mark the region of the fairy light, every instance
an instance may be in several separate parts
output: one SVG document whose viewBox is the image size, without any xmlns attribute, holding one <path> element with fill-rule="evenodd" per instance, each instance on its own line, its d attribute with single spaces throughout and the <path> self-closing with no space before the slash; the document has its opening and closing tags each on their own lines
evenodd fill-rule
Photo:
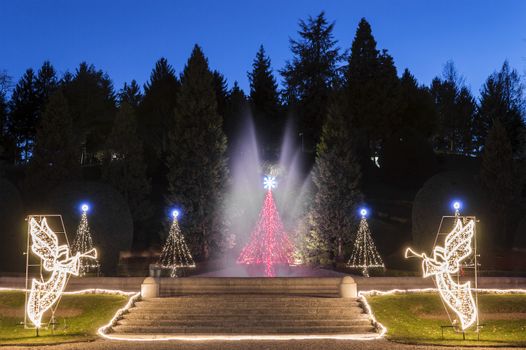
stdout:
<svg viewBox="0 0 526 350">
<path fill-rule="evenodd" d="M 276 186 L 275 178 L 271 176 L 266 176 L 264 186 L 267 191 L 257 224 L 252 232 L 250 241 L 244 248 L 237 260 L 237 263 L 251 265 L 264 265 L 266 277 L 275 277 L 275 265 L 280 264 L 292 265 L 293 261 L 293 247 L 285 230 L 274 201 L 272 191 Z"/>
<path fill-rule="evenodd" d="M 82 212 L 80 221 L 72 247 L 72 254 L 87 252 L 94 248 L 92 238 L 88 221 L 87 213 L 90 209 L 88 204 L 84 203 L 81 207 Z M 98 273 L 100 269 L 100 265 L 97 259 L 86 258 L 80 257 L 80 270 L 79 275 L 84 277 L 87 273 L 94 272 Z"/>
<path fill-rule="evenodd" d="M 176 209 L 171 212 L 173 218 L 168 237 L 163 247 L 158 264 L 163 268 L 170 269 L 170 277 L 177 277 L 177 268 L 186 267 L 195 267 L 195 263 L 179 226 L 178 219 L 180 212 Z"/>
<path fill-rule="evenodd" d="M 70 275 L 78 276 L 80 271 L 80 258 L 89 258 L 96 259 L 97 253 L 95 249 L 82 253 L 77 252 L 74 256 L 70 256 L 70 251 L 68 245 L 59 245 L 57 236 L 48 225 L 45 217 L 38 222 L 31 216 L 29 221 L 31 241 L 32 241 L 31 249 L 34 254 L 41 258 L 42 262 L 42 267 L 51 274 L 48 280 L 44 281 L 42 275 L 39 279 L 33 278 L 26 307 L 26 311 L 29 318 L 36 328 L 40 328 L 42 324 L 42 318 L 45 312 L 50 308 L 60 299 Z"/>
<path fill-rule="evenodd" d="M 439 246 L 435 246 L 432 257 L 427 257 L 425 253 L 417 254 L 410 247 L 405 251 L 405 257 L 418 257 L 422 258 L 423 278 L 432 277 L 438 289 L 440 295 L 445 304 L 456 314 L 460 323 L 461 330 L 465 330 L 471 326 L 476 322 L 478 311 L 471 289 L 471 285 L 470 281 L 463 283 L 458 283 L 454 281 L 451 275 L 459 273 L 462 261 L 469 257 L 473 253 L 472 244 L 472 240 L 474 236 L 475 220 L 469 220 L 465 225 L 461 218 L 457 216 L 455 225 L 452 231 L 446 236 L 444 247 Z M 454 209 L 458 212 L 460 206 Z"/>
<path fill-rule="evenodd" d="M 354 269 L 361 269 L 362 273 L 365 277 L 369 277 L 369 269 L 376 268 L 385 268 L 383 261 L 376 247 L 372 238 L 371 232 L 366 219 L 368 213 L 367 209 L 363 208 L 360 210 L 361 218 L 358 230 L 349 262 L 348 261 L 347 267 Z"/>
</svg>

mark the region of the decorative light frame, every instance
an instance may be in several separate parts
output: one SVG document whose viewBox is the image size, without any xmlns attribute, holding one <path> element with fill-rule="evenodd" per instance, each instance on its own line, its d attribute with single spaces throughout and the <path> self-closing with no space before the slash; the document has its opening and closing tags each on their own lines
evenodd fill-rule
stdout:
<svg viewBox="0 0 526 350">
<path fill-rule="evenodd" d="M 28 225 L 26 260 L 26 290 L 24 326 L 28 328 L 34 328 L 38 329 L 42 327 L 42 317 L 46 311 L 52 310 L 52 319 L 70 276 L 79 274 L 81 258 L 97 258 L 97 253 L 95 249 L 83 253 L 79 252 L 72 256 L 70 254 L 69 244 L 61 215 L 31 215 L 27 217 Z M 60 245 L 57 234 L 48 226 L 47 218 L 59 218 L 62 228 L 61 232 L 64 236 L 66 244 Z M 30 267 L 39 267 L 39 279 L 31 277 L 31 289 L 28 288 L 30 278 L 29 273 Z M 41 259 L 38 264 L 29 264 L 30 250 Z M 43 275 L 49 275 L 46 281 Z"/>
<path fill-rule="evenodd" d="M 477 331 L 479 330 L 478 295 L 478 273 L 476 227 L 476 216 L 461 216 L 459 211 L 461 207 L 460 202 L 456 202 L 452 205 L 455 211 L 455 216 L 443 216 L 436 237 L 432 256 L 428 257 L 425 253 L 417 253 L 410 248 L 406 248 L 405 258 L 418 257 L 422 259 L 423 278 L 431 277 L 440 295 L 451 324 L 462 332 L 475 325 Z M 440 231 L 445 219 L 454 219 L 454 228 L 445 236 L 444 247 L 437 245 L 439 237 L 445 234 Z M 474 272 L 474 289 L 471 285 L 471 280 L 460 284 L 460 273 L 462 268 L 472 268 Z M 465 261 L 471 256 L 474 263 L 468 265 Z M 453 311 L 456 317 L 451 316 L 449 310 Z"/>
</svg>

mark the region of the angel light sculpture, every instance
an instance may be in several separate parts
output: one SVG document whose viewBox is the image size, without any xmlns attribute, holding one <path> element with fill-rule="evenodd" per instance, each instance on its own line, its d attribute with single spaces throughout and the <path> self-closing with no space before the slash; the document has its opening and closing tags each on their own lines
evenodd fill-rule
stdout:
<svg viewBox="0 0 526 350">
<path fill-rule="evenodd" d="M 471 289 L 471 282 L 460 283 L 452 278 L 452 274 L 456 274 L 460 272 L 462 262 L 466 259 L 473 253 L 472 242 L 474 235 L 475 221 L 471 219 L 464 224 L 460 217 L 455 218 L 456 223 L 452 231 L 446 236 L 444 247 L 439 246 L 435 246 L 432 257 L 429 257 L 424 253 L 419 254 L 408 248 L 405 253 L 405 257 L 418 257 L 422 258 L 423 278 L 432 277 L 434 280 L 440 295 L 445 304 L 456 314 L 460 323 L 460 329 L 464 331 L 475 323 L 477 319 L 477 307 Z"/>
<path fill-rule="evenodd" d="M 32 243 L 31 248 L 32 252 L 41 259 L 41 265 L 45 271 L 51 272 L 50 277 L 45 281 L 41 275 L 40 279 L 33 278 L 26 308 L 27 315 L 37 329 L 41 327 L 43 314 L 50 309 L 60 298 L 68 280 L 71 275 L 78 276 L 80 271 L 80 258 L 86 258 L 97 259 L 97 253 L 94 248 L 84 253 L 77 252 L 74 256 L 70 256 L 70 250 L 68 245 L 59 245 L 57 236 L 49 226 L 45 217 L 38 221 L 34 218 L 30 216 L 29 223 L 29 229 Z"/>
</svg>

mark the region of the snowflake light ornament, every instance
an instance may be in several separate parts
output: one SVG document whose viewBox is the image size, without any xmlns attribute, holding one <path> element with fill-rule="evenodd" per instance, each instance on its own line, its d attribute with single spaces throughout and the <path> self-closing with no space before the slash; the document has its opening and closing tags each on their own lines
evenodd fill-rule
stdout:
<svg viewBox="0 0 526 350">
<path fill-rule="evenodd" d="M 276 188 L 277 186 L 277 182 L 275 177 L 273 176 L 267 175 L 269 176 L 265 176 L 264 181 L 264 188 L 268 190 L 271 190 Z"/>
</svg>

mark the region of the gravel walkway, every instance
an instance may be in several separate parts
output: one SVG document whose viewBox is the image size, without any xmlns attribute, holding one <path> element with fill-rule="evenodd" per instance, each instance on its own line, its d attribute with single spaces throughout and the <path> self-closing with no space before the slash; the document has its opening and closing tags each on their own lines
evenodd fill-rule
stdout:
<svg viewBox="0 0 526 350">
<path fill-rule="evenodd" d="M 189 350 L 243 350 L 247 349 L 256 350 L 271 350 L 275 349 L 298 350 L 374 350 L 381 350 L 385 349 L 400 350 L 410 350 L 414 349 L 429 350 L 443 350 L 462 349 L 457 347 L 420 346 L 406 345 L 389 342 L 385 340 L 365 341 L 329 340 L 311 340 L 305 341 L 297 340 L 293 341 L 289 340 L 279 341 L 213 341 L 191 342 L 171 341 L 173 342 L 127 342 L 98 340 L 94 342 L 86 343 L 65 344 L 54 346 L 41 347 L 46 350 L 100 350 L 119 349 L 126 350 L 143 349 L 162 350 L 166 349 Z M 38 347 L 0 347 L 1 350 L 8 349 L 37 349 Z M 485 349 L 469 347 L 470 350 Z M 502 350 L 506 348 L 498 348 Z"/>
</svg>

